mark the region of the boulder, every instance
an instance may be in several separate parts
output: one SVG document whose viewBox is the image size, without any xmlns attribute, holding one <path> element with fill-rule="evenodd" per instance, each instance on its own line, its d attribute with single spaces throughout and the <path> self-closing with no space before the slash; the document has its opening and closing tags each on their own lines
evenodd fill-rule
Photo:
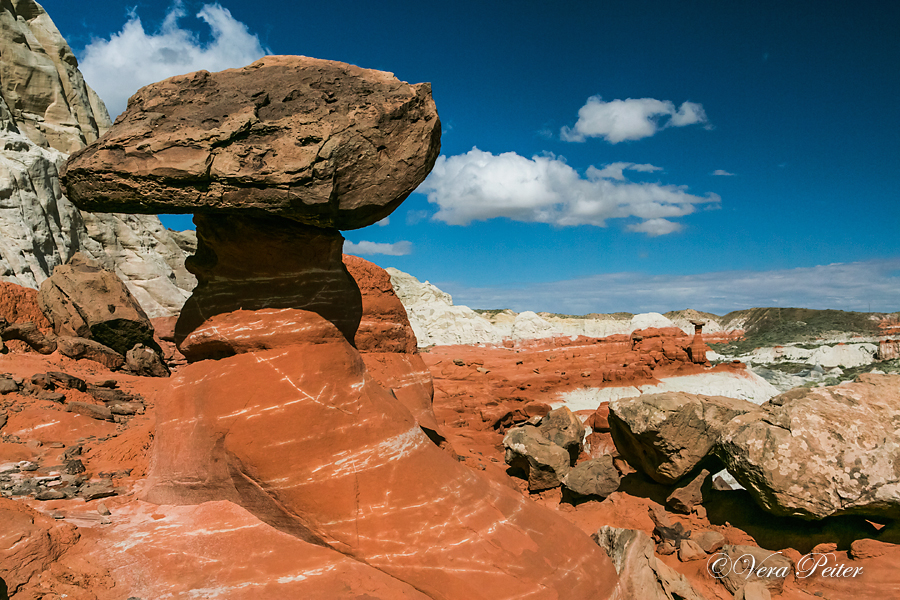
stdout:
<svg viewBox="0 0 900 600">
<path fill-rule="evenodd" d="M 762 406 L 762 412 L 738 417 L 726 427 L 716 451 L 731 473 L 765 510 L 778 515 L 815 519 L 844 514 L 857 514 L 877 517 L 900 518 L 900 469 L 897 458 L 900 448 L 900 376 L 863 374 L 854 382 L 831 387 L 793 390 L 778 396 Z"/>
<path fill-rule="evenodd" d="M 734 596 L 734 600 L 771 600 L 771 593 L 766 585 L 760 581 L 755 581 L 745 585 L 738 589 Z"/>
<path fill-rule="evenodd" d="M 136 344 L 126 355 L 126 369 L 137 375 L 153 377 L 167 377 L 171 374 L 157 351 L 142 344 Z"/>
<path fill-rule="evenodd" d="M 695 506 L 702 504 L 703 500 L 703 487 L 710 474 L 708 470 L 704 469 L 686 485 L 675 490 L 670 494 L 666 501 L 666 505 L 675 512 L 686 514 L 690 514 Z"/>
<path fill-rule="evenodd" d="M 693 533 L 692 538 L 706 553 L 711 554 L 723 547 L 726 541 L 724 536 L 719 532 L 708 530 L 698 531 Z"/>
<path fill-rule="evenodd" d="M 679 544 L 678 549 L 678 557 L 681 562 L 689 562 L 706 558 L 706 553 L 700 545 L 691 539 L 682 539 Z"/>
<path fill-rule="evenodd" d="M 755 546 L 739 545 L 726 545 L 709 560 L 708 566 L 710 574 L 721 581 L 732 595 L 745 585 L 756 582 L 762 582 L 772 594 L 781 594 L 786 577 L 793 572 L 793 562 L 780 552 L 775 552 Z"/>
<path fill-rule="evenodd" d="M 542 435 L 549 440 L 567 451 L 570 456 L 570 463 L 574 464 L 581 451 L 585 434 L 585 428 L 580 420 L 568 407 L 564 406 L 550 411 L 540 422 L 539 429 Z"/>
<path fill-rule="evenodd" d="M 726 424 L 737 416 L 757 410 L 757 406 L 747 401 L 723 397 L 713 397 L 677 392 L 670 392 L 613 400 L 609 406 L 609 424 L 618 451 L 630 464 L 660 483 L 671 484 L 692 471 L 710 452 Z"/>
<path fill-rule="evenodd" d="M 640 531 L 603 526 L 593 537 L 599 546 L 605 550 L 612 560 L 619 578 L 616 590 L 616 598 L 642 600 L 706 600 L 706 598 L 691 585 L 687 578 L 667 565 L 655 556 L 653 541 L 648 535 Z"/>
<path fill-rule="evenodd" d="M 96 341 L 78 337 L 68 337 L 64 336 L 57 338 L 57 349 L 59 353 L 73 359 L 88 359 L 99 363 L 111 370 L 116 370 L 122 367 L 125 363 L 125 357 L 114 350 Z"/>
<path fill-rule="evenodd" d="M 539 491 L 556 487 L 560 485 L 570 469 L 570 455 L 565 449 L 544 437 L 539 429 L 531 425 L 527 425 L 509 430 L 503 440 L 505 450 L 505 462 L 512 467 L 524 470 L 528 480 L 528 487 L 531 492 Z"/>
<path fill-rule="evenodd" d="M 580 496 L 592 496 L 607 497 L 618 489 L 621 477 L 613 462 L 613 456 L 605 455 L 598 458 L 593 458 L 580 463 L 570 470 L 563 480 L 564 486 L 570 491 Z"/>
<path fill-rule="evenodd" d="M 55 337 L 51 334 L 46 336 L 35 324 L 28 322 L 22 323 L 6 324 L 0 321 L 0 339 L 7 341 L 18 340 L 23 342 L 33 350 L 42 354 L 52 354 L 57 348 L 57 343 Z"/>
<path fill-rule="evenodd" d="M 296 56 L 268 56 L 244 68 L 212 73 L 204 71 L 174 77 L 142 88 L 129 101 L 128 108 L 103 139 L 71 157 L 61 176 L 71 200 L 80 208 L 93 211 L 143 213 L 198 213 L 206 211 L 263 211 L 322 228 L 353 229 L 372 224 L 390 214 L 428 175 L 440 151 L 440 124 L 428 84 L 407 85 L 390 74 L 336 62 Z"/>
<path fill-rule="evenodd" d="M 54 332 L 60 336 L 81 337 L 94 340 L 123 355 L 138 342 L 153 346 L 153 329 L 149 319 L 120 278 L 112 272 L 102 268 L 98 263 L 77 252 L 66 265 L 57 267 L 52 276 L 40 284 L 39 305 L 53 324 Z"/>
<path fill-rule="evenodd" d="M 99 405 L 76 401 L 66 403 L 65 407 L 68 412 L 72 412 L 93 418 L 98 420 L 113 421 L 113 416 L 109 408 Z"/>
</svg>

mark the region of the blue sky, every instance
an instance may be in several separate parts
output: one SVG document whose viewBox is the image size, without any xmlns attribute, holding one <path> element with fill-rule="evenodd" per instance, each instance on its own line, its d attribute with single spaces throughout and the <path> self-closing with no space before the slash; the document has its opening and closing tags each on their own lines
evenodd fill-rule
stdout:
<svg viewBox="0 0 900 600">
<path fill-rule="evenodd" d="M 431 177 L 383 224 L 344 233 L 356 252 L 377 263 L 402 269 L 453 294 L 456 302 L 478 307 L 571 313 L 695 309 L 717 312 L 762 305 L 892 311 L 900 309 L 900 5 L 886 2 L 582 2 L 554 8 L 545 3 L 299 2 L 273 1 L 165 4 L 47 0 L 42 3 L 78 56 L 87 80 L 116 112 L 137 86 L 179 72 L 240 66 L 264 53 L 308 55 L 391 71 L 406 82 L 430 81 L 444 128 L 441 159 Z M 167 221 L 177 229 L 185 220 Z"/>
</svg>

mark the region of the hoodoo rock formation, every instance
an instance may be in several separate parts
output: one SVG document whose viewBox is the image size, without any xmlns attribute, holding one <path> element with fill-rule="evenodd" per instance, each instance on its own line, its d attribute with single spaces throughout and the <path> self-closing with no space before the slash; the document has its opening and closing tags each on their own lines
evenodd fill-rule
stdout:
<svg viewBox="0 0 900 600">
<path fill-rule="evenodd" d="M 200 281 L 175 328 L 181 351 L 192 362 L 179 370 L 156 400 L 158 421 L 144 500 L 166 505 L 231 501 L 277 529 L 332 553 L 335 565 L 348 557 L 372 567 L 434 599 L 565 598 L 608 599 L 616 583 L 615 570 L 606 554 L 576 527 L 518 494 L 471 471 L 427 436 L 426 407 L 411 409 L 404 393 L 415 394 L 420 405 L 429 390 L 416 366 L 407 330 L 389 296 L 364 306 L 356 277 L 366 265 L 343 266 L 339 228 L 360 228 L 388 215 L 427 174 L 439 150 L 440 126 L 427 83 L 410 87 L 387 74 L 303 57 L 268 57 L 244 69 L 182 76 L 146 87 L 130 102 L 128 111 L 99 143 L 74 156 L 66 169 L 67 190 L 77 204 L 99 210 L 164 210 L 196 213 L 199 247 L 188 267 Z M 381 355 L 410 356 L 408 371 L 390 381 L 366 369 Z M 396 335 L 386 345 L 367 338 L 386 314 Z M 358 597 L 369 590 L 357 589 L 338 597 Z M 360 276 L 364 286 L 379 285 Z"/>
</svg>

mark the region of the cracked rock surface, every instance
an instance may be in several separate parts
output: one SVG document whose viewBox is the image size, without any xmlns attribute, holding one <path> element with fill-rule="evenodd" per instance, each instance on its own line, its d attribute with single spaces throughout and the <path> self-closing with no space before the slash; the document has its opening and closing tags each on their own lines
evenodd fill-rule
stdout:
<svg viewBox="0 0 900 600">
<path fill-rule="evenodd" d="M 362 228 L 387 216 L 426 178 L 440 151 L 440 126 L 429 83 L 410 85 L 385 72 L 364 69 L 343 63 L 296 56 L 269 56 L 243 68 L 211 73 L 204 71 L 175 77 L 142 88 L 130 101 L 127 110 L 102 140 L 71 156 L 62 176 L 71 201 L 84 210 L 138 213 L 177 213 L 257 211 L 293 219 L 312 226 L 342 229 Z"/>
</svg>

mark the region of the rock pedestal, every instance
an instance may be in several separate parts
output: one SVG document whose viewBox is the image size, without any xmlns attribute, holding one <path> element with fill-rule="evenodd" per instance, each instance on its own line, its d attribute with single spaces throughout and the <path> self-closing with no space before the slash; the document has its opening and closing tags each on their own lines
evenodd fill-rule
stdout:
<svg viewBox="0 0 900 600">
<path fill-rule="evenodd" d="M 610 597 L 617 577 L 608 557 L 577 528 L 505 487 L 490 482 L 456 461 L 429 437 L 430 391 L 402 336 L 381 348 L 377 315 L 391 306 L 368 307 L 366 331 L 357 335 L 363 309 L 359 287 L 342 262 L 340 228 L 360 228 L 388 215 L 427 175 L 439 149 L 439 124 L 427 83 L 410 86 L 388 74 L 302 57 L 268 57 L 242 70 L 184 75 L 142 89 L 107 136 L 69 161 L 65 185 L 77 204 L 107 210 L 194 212 L 198 233 L 197 255 L 186 265 L 199 281 L 174 330 L 179 349 L 190 361 L 157 398 L 158 427 L 144 499 L 165 505 L 231 501 L 280 531 L 375 568 L 434 599 L 568 598 L 598 600 Z M 354 343 L 370 351 L 367 355 L 410 355 L 405 371 L 388 369 L 375 378 Z M 403 333 L 404 324 L 398 319 L 383 332 Z"/>
</svg>

